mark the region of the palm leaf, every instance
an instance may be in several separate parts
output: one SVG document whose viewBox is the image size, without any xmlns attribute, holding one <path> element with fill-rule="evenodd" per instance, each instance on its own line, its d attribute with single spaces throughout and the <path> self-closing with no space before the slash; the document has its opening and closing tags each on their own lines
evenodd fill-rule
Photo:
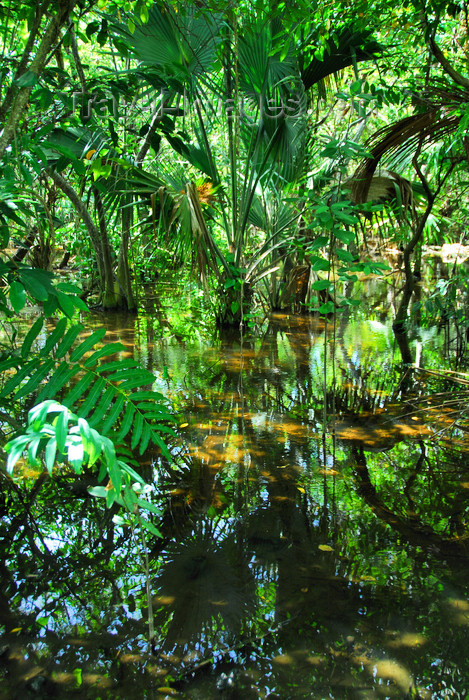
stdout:
<svg viewBox="0 0 469 700">
<path fill-rule="evenodd" d="M 315 55 L 309 60 L 311 36 L 307 41 L 303 51 L 303 57 L 300 62 L 301 76 L 305 90 L 308 90 L 328 76 L 364 60 L 372 60 L 383 53 L 384 47 L 371 38 L 371 31 L 358 30 L 352 26 L 340 28 L 337 32 L 330 34 L 323 47 L 323 54 L 321 58 Z"/>
</svg>

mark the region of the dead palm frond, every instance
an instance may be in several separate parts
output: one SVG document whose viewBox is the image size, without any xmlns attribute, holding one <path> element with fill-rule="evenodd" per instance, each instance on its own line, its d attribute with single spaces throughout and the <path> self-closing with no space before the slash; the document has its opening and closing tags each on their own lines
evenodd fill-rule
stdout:
<svg viewBox="0 0 469 700">
<path fill-rule="evenodd" d="M 355 190 L 356 202 L 362 202 L 369 201 L 368 193 L 374 173 L 382 159 L 386 156 L 398 156 L 402 160 L 414 152 L 420 143 L 423 149 L 457 132 L 462 118 L 461 106 L 469 101 L 469 91 L 454 87 L 443 86 L 436 84 L 426 88 L 426 92 L 414 97 L 414 102 L 419 106 L 419 111 L 379 130 L 373 134 L 366 146 L 370 152 L 370 156 L 364 160 L 354 173 L 353 180 L 358 183 Z"/>
</svg>

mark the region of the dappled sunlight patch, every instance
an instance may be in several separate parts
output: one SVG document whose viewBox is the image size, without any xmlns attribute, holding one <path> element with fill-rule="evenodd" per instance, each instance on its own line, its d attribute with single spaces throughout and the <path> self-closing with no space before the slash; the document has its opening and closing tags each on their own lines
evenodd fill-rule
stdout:
<svg viewBox="0 0 469 700">
<path fill-rule="evenodd" d="M 375 678 L 382 680 L 387 680 L 391 681 L 397 685 L 403 693 L 407 693 L 412 685 L 412 677 L 407 668 L 403 665 L 391 659 L 383 659 L 378 661 L 370 662 L 367 669 L 370 674 Z"/>
<path fill-rule="evenodd" d="M 119 662 L 126 664 L 133 664 L 142 661 L 142 656 L 139 654 L 132 653 L 128 652 L 123 653 L 119 654 L 118 658 Z"/>
<path fill-rule="evenodd" d="M 324 666 L 327 662 L 326 658 L 324 656 L 320 655 L 312 655 L 310 654 L 304 659 L 306 663 L 310 665 L 315 667 Z"/>
<path fill-rule="evenodd" d="M 176 597 L 174 596 L 168 596 L 170 595 L 165 596 L 161 595 L 162 596 L 156 596 L 154 599 L 154 603 L 158 605 L 171 605 L 176 601 Z"/>
<path fill-rule="evenodd" d="M 285 654 L 280 654 L 274 657 L 273 656 L 272 662 L 281 666 L 285 666 L 292 665 L 295 663 L 295 659 L 293 655 L 291 654 L 283 653 Z"/>
<path fill-rule="evenodd" d="M 418 632 L 391 632 L 390 634 L 392 638 L 386 642 L 386 646 L 394 649 L 401 648 L 413 648 L 420 647 L 428 643 L 428 638 Z"/>
<path fill-rule="evenodd" d="M 449 598 L 446 602 L 446 606 L 448 610 L 450 621 L 455 624 L 462 625 L 469 625 L 469 601 L 465 599 Z"/>
</svg>

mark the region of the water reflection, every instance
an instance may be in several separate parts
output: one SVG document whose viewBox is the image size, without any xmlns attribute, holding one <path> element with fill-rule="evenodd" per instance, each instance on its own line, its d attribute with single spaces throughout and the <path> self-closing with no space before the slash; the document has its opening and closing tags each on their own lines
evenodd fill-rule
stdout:
<svg viewBox="0 0 469 700">
<path fill-rule="evenodd" d="M 160 389 L 175 401 L 182 425 L 171 466 L 156 454 L 145 454 L 145 471 L 153 474 L 163 515 L 157 523 L 163 537 L 148 540 L 155 640 L 149 649 L 142 542 L 84 494 L 93 475 L 77 484 L 70 475 L 17 484 L 1 502 L 2 578 L 0 617 L 3 633 L 0 651 L 1 698 L 65 696 L 74 691 L 78 697 L 295 698 L 463 698 L 468 682 L 468 637 L 467 442 L 465 433 L 444 434 L 449 425 L 442 410 L 422 411 L 422 402 L 429 390 L 418 377 L 406 375 L 393 336 L 382 320 L 334 326 L 308 317 L 278 316 L 272 317 L 261 336 L 225 335 L 209 346 L 202 338 L 181 342 L 174 336 L 159 341 L 160 318 L 107 320 L 112 340 L 119 340 L 154 371 Z"/>
</svg>

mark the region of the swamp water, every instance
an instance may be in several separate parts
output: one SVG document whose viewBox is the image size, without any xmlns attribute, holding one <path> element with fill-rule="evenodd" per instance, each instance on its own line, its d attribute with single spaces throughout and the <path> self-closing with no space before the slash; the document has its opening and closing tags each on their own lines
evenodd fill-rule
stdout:
<svg viewBox="0 0 469 700">
<path fill-rule="evenodd" d="M 234 334 L 209 342 L 194 330 L 192 343 L 172 336 L 161 340 L 161 310 L 137 318 L 113 318 L 99 321 L 155 374 L 160 391 L 174 403 L 180 422 L 171 465 L 154 454 L 144 455 L 143 477 L 154 485 L 153 502 L 161 508 L 161 517 L 151 516 L 163 537 L 146 536 L 145 548 L 139 535 L 117 525 L 98 499 L 86 497 L 91 480 L 60 473 L 54 481 L 29 473 L 1 495 L 0 698 L 186 698 L 279 699 L 464 698 L 469 687 L 469 547 L 467 536 L 469 469 L 467 431 L 455 429 L 452 400 L 431 395 L 431 374 L 402 375 L 396 342 L 385 320 L 327 323 L 308 317 L 273 316 L 258 336 Z M 412 343 L 422 368 L 438 354 L 436 333 Z M 147 606 L 145 550 L 147 554 L 152 611 Z M 148 642 L 148 614 L 154 621 L 155 637 L 151 647 Z M 203 328 L 203 316 L 194 327 Z"/>
</svg>

